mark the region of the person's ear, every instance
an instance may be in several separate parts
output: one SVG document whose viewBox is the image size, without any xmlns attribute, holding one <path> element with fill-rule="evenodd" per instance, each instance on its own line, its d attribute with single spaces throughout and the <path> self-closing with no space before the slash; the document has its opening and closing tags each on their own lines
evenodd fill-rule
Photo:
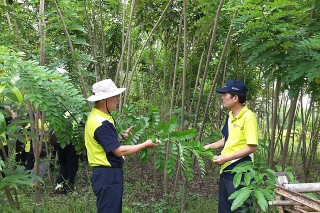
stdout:
<svg viewBox="0 0 320 213">
<path fill-rule="evenodd" d="M 237 102 L 239 99 L 238 95 L 234 95 L 233 98 L 234 102 Z"/>
</svg>

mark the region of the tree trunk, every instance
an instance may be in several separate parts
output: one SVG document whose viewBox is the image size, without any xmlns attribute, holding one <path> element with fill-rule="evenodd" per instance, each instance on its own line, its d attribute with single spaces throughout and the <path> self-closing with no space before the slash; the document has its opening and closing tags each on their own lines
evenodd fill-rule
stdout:
<svg viewBox="0 0 320 213">
<path fill-rule="evenodd" d="M 181 13 L 181 15 L 179 23 L 178 37 L 176 47 L 175 60 L 173 76 L 172 85 L 171 93 L 172 91 L 171 98 L 170 111 L 174 110 L 173 109 L 174 102 L 176 98 L 175 93 L 176 95 L 176 84 L 177 72 L 179 61 L 180 43 L 181 36 L 182 24 L 183 13 Z"/>
<path fill-rule="evenodd" d="M 282 112 L 283 116 L 282 117 L 282 123 L 278 122 L 278 134 L 277 132 L 278 137 L 276 143 L 275 149 L 276 151 L 279 146 L 278 151 L 280 155 L 283 151 L 283 144 L 284 132 L 285 124 L 289 114 L 289 111 L 287 111 L 287 107 L 289 102 L 289 99 L 287 95 L 283 94 L 282 95 L 280 106 L 282 106 Z M 279 110 L 280 111 L 280 107 Z M 278 113 L 280 114 L 280 112 Z"/>
<path fill-rule="evenodd" d="M 181 213 L 185 213 L 186 196 L 187 195 L 188 181 L 187 174 L 185 174 L 183 179 L 182 194 L 181 203 L 181 207 L 180 211 Z"/>
<path fill-rule="evenodd" d="M 187 40 L 187 0 L 183 0 L 183 8 L 184 32 L 184 40 L 183 38 L 184 44 L 184 59 L 183 64 L 182 83 L 182 87 L 181 112 L 181 125 L 180 129 L 183 130 L 184 130 L 185 126 L 184 122 L 185 118 L 184 114 L 185 110 L 185 106 L 186 88 L 186 73 L 188 57 Z"/>
<path fill-rule="evenodd" d="M 166 7 L 159 18 L 157 22 L 149 34 L 144 44 L 141 49 L 140 53 L 136 61 L 132 70 L 132 74 L 129 81 L 127 86 L 127 90 L 125 92 L 124 102 L 126 103 L 127 97 L 128 99 L 131 84 L 132 80 L 138 64 L 146 46 L 150 39 L 153 34 L 153 33 L 158 26 L 162 20 L 164 16 L 164 15 L 168 9 L 171 4 L 173 0 L 169 0 L 169 1 Z"/>
<path fill-rule="evenodd" d="M 103 64 L 104 78 L 110 78 L 108 71 L 108 67 L 106 57 L 105 39 L 104 30 L 104 20 L 102 12 L 103 12 L 102 0 L 99 0 L 99 8 L 100 16 L 101 32 L 101 42 L 102 54 Z"/>
<path fill-rule="evenodd" d="M 193 103 L 195 99 L 197 88 L 198 90 L 198 84 L 200 76 L 202 64 L 205 52 L 205 47 L 202 52 L 198 67 L 197 76 L 195 82 L 194 90 L 193 94 L 191 98 L 191 102 L 189 106 L 189 114 L 191 114 L 194 109 Z"/>
<path fill-rule="evenodd" d="M 39 15 L 39 25 L 40 43 L 40 65 L 43 66 L 45 65 L 46 56 L 45 55 L 45 32 L 43 28 L 45 27 L 44 14 L 44 10 L 45 0 L 40 0 Z"/>
<path fill-rule="evenodd" d="M 290 140 L 291 132 L 295 115 L 296 108 L 297 102 L 299 95 L 298 93 L 292 100 L 290 106 L 288 120 L 288 125 L 285 140 L 283 150 L 281 154 L 282 158 L 281 157 L 281 162 L 282 170 L 285 171 L 286 165 L 287 164 L 288 150 Z"/>
<path fill-rule="evenodd" d="M 14 29 L 16 36 L 17 36 L 18 48 L 21 51 L 23 51 L 22 45 L 21 34 L 16 18 L 15 9 L 14 4 L 11 4 L 10 6 L 11 8 L 13 17 Z M 9 19 L 8 21 L 10 21 Z"/>
<path fill-rule="evenodd" d="M 89 42 L 90 40 L 90 45 L 92 49 L 91 48 L 91 53 L 94 59 L 96 60 L 97 56 L 96 50 L 96 46 L 94 38 L 93 37 L 95 36 L 91 36 L 95 33 L 93 33 L 90 21 L 90 19 L 86 3 L 87 0 L 85 0 L 83 1 L 86 17 L 86 23 L 88 32 Z M 95 62 L 94 67 L 94 72 L 97 77 L 98 75 L 97 70 L 97 66 Z M 97 79 L 96 80 L 97 82 Z"/>
<path fill-rule="evenodd" d="M 303 108 L 302 106 L 301 108 L 301 124 L 302 126 L 298 144 L 295 157 L 293 162 L 293 166 L 298 164 L 298 157 L 299 153 L 301 154 L 302 164 L 305 169 L 307 165 L 306 161 L 307 157 L 306 144 L 306 140 L 308 129 L 307 125 L 310 121 L 311 113 L 313 107 L 313 103 L 312 98 L 308 108 L 306 109 L 307 113 L 305 113 L 303 112 Z M 300 96 L 301 98 L 301 105 L 303 106 L 304 105 L 302 96 Z"/>
<path fill-rule="evenodd" d="M 164 54 L 163 69 L 163 84 L 162 97 L 163 97 L 161 101 L 161 105 L 160 118 L 162 120 L 167 112 L 168 112 L 169 102 L 169 96 L 167 91 L 170 91 L 166 89 L 167 87 L 167 78 L 166 76 L 168 71 L 167 67 L 168 61 L 167 56 L 168 58 L 168 43 L 166 38 L 164 42 L 165 44 Z M 168 36 L 168 34 L 165 35 Z"/>
<path fill-rule="evenodd" d="M 312 127 L 311 131 L 310 138 L 309 146 L 307 155 L 306 155 L 308 159 L 307 161 L 307 165 L 304 169 L 305 173 L 305 181 L 308 182 L 310 181 L 310 170 L 313 169 L 314 169 L 314 165 L 316 165 L 316 160 L 317 152 L 319 141 L 319 133 L 320 129 L 319 120 L 319 111 L 319 106 L 318 109 L 315 109 L 313 114 L 312 123 Z"/>
<path fill-rule="evenodd" d="M 83 95 L 87 98 L 88 98 L 88 94 L 86 89 L 86 85 L 84 80 L 81 74 L 81 73 L 76 56 L 73 46 L 70 36 L 69 31 L 68 33 L 67 27 L 65 24 L 63 16 L 59 8 L 58 4 L 56 0 L 54 0 L 55 7 L 58 13 L 62 23 L 66 35 L 67 41 L 68 39 L 69 46 L 74 63 L 75 67 L 76 67 L 77 73 L 76 73 L 80 80 L 81 86 L 83 93 Z M 90 105 L 87 100 L 87 104 L 90 109 Z"/>
<path fill-rule="evenodd" d="M 279 75 L 276 80 L 276 85 L 274 91 L 273 102 L 272 115 L 271 132 L 271 136 L 269 148 L 269 154 L 268 163 L 270 168 L 273 168 L 274 166 L 275 145 L 275 140 L 276 130 L 278 119 L 278 115 L 279 97 L 281 85 L 281 79 Z"/>
<path fill-rule="evenodd" d="M 206 63 L 204 71 L 202 78 L 198 100 L 195 115 L 194 127 L 197 127 L 198 123 L 199 115 L 200 111 L 200 107 L 202 99 L 203 92 L 206 79 L 208 70 L 209 68 L 209 64 L 211 60 L 211 54 L 213 50 L 214 45 L 216 40 L 217 29 L 219 21 L 219 18 L 224 1 L 225 0 L 220 0 L 219 6 L 218 7 L 216 11 L 216 14 L 212 31 L 212 33 L 209 48 L 208 50 Z"/>
<path fill-rule="evenodd" d="M 230 25 L 226 40 L 225 41 L 224 47 L 222 52 L 218 66 L 213 80 L 212 85 L 208 99 L 206 106 L 205 112 L 204 112 L 202 124 L 200 129 L 198 137 L 201 142 L 201 140 L 202 136 L 206 118 L 208 113 L 211 102 L 212 95 L 215 89 L 216 83 L 218 76 L 220 73 L 222 65 L 229 43 L 231 37 L 232 29 L 232 25 Z M 237 16 L 238 12 L 239 11 L 235 10 L 233 15 L 233 19 Z"/>
<path fill-rule="evenodd" d="M 10 17 L 9 13 L 7 11 L 5 12 L 8 24 L 9 28 L 12 32 L 14 32 L 13 29 Z M 5 6 L 7 6 L 6 1 L 7 0 L 3 0 L 4 7 Z"/>
<path fill-rule="evenodd" d="M 184 32 L 184 39 L 183 37 L 184 45 L 184 57 L 183 66 L 182 81 L 182 85 L 181 114 L 181 123 L 180 130 L 184 130 L 185 126 L 185 118 L 184 114 L 185 110 L 185 106 L 186 88 L 186 73 L 188 57 L 187 40 L 187 0 L 183 0 L 183 8 Z M 187 192 L 187 184 L 188 180 L 187 175 L 186 173 L 183 182 L 182 194 L 181 203 L 181 213 L 185 213 L 185 208 Z M 181 161 L 180 157 L 179 156 L 179 161 Z"/>
</svg>

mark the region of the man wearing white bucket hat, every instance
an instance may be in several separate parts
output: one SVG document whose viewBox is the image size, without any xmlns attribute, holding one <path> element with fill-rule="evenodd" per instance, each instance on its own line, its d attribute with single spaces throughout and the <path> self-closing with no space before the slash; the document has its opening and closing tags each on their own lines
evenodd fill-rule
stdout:
<svg viewBox="0 0 320 213">
<path fill-rule="evenodd" d="M 93 190 L 97 198 L 96 204 L 99 213 L 105 212 L 112 213 L 122 212 L 123 179 L 123 173 L 122 166 L 124 162 L 123 156 L 132 154 L 146 148 L 155 148 L 160 143 L 153 143 L 151 139 L 147 140 L 143 143 L 135 145 L 121 145 L 119 141 L 118 134 L 115 128 L 115 122 L 109 112 L 116 110 L 120 100 L 120 94 L 126 90 L 126 88 L 117 88 L 113 81 L 110 78 L 96 83 L 92 87 L 94 95 L 90 96 L 87 100 L 95 103 L 95 105 L 88 117 L 85 128 L 85 143 L 87 150 L 89 165 L 93 167 L 93 172 L 91 178 L 91 182 Z M 130 127 L 126 132 L 127 134 L 130 130 Z"/>
</svg>

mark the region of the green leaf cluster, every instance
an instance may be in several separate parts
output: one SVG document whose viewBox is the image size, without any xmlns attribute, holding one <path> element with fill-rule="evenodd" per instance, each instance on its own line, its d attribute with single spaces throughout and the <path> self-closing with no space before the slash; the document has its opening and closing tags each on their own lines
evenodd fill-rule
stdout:
<svg viewBox="0 0 320 213">
<path fill-rule="evenodd" d="M 15 167 L 14 171 L 12 168 L 9 169 L 2 160 L 0 157 L 0 190 L 7 187 L 12 187 L 16 189 L 19 189 L 19 187 L 25 185 L 31 187 L 33 187 L 33 181 L 36 180 L 43 184 L 44 184 L 43 180 L 38 176 L 30 173 L 32 172 L 23 168 L 25 167 L 19 166 Z"/>
<path fill-rule="evenodd" d="M 275 172 L 266 165 L 253 164 L 250 162 L 242 162 L 230 171 L 234 174 L 234 181 L 233 181 L 235 188 L 239 187 L 234 193 L 230 195 L 229 200 L 233 200 L 231 210 L 233 211 L 237 209 L 246 203 L 254 208 L 258 208 L 265 212 L 267 211 L 268 207 L 268 201 L 274 200 L 273 193 L 274 188 L 276 183 Z"/>
<path fill-rule="evenodd" d="M 75 86 L 67 74 L 61 74 L 54 70 L 41 66 L 36 61 L 26 60 L 23 59 L 23 54 L 6 47 L 0 45 L 0 70 L 4 70 L 0 76 L 0 85 L 5 85 L 16 89 L 12 90 L 19 100 L 23 98 L 23 105 L 22 107 L 26 117 L 27 115 L 26 105 L 30 102 L 36 111 L 38 109 L 45 114 L 45 121 L 49 123 L 49 127 L 56 135 L 62 147 L 71 142 L 75 136 L 73 130 L 84 118 L 86 110 L 84 97 L 82 95 L 79 87 Z M 21 95 L 17 92 L 21 90 Z"/>
<path fill-rule="evenodd" d="M 320 66 L 320 50 L 319 46 L 320 40 L 319 27 L 319 16 L 315 14 L 319 11 L 319 4 L 313 1 L 303 1 L 299 2 L 291 0 L 265 1 L 257 1 L 249 0 L 235 6 L 239 11 L 239 15 L 232 23 L 236 28 L 235 36 L 241 44 L 241 51 L 246 60 L 247 64 L 254 69 L 258 67 L 262 70 L 266 78 L 273 79 L 281 77 L 283 84 L 283 90 L 287 88 L 290 92 L 289 95 L 292 96 L 296 95 L 302 87 L 306 87 L 312 91 L 316 91 L 317 87 L 310 87 L 320 76 L 319 70 Z"/>
<path fill-rule="evenodd" d="M 203 174 L 205 173 L 205 163 L 203 157 L 213 158 L 214 153 L 210 150 L 205 150 L 202 143 L 195 141 L 196 133 L 197 135 L 196 129 L 190 128 L 192 129 L 179 130 L 179 124 L 177 118 L 174 116 L 166 121 L 160 121 L 160 111 L 158 107 L 150 107 L 149 112 L 145 115 L 140 115 L 135 108 L 136 107 L 125 105 L 122 113 L 116 112 L 113 115 L 116 121 L 116 128 L 120 135 L 121 136 L 129 126 L 133 126 L 130 135 L 125 139 L 124 143 L 129 144 L 136 144 L 140 141 L 151 139 L 155 142 L 158 138 L 162 143 L 155 150 L 155 168 L 162 172 L 166 172 L 171 179 L 176 172 L 178 164 L 180 164 L 182 170 L 187 177 L 189 181 L 193 178 L 193 155 L 197 161 Z M 142 161 L 148 161 L 153 155 L 153 150 L 147 149 L 140 152 Z"/>
</svg>

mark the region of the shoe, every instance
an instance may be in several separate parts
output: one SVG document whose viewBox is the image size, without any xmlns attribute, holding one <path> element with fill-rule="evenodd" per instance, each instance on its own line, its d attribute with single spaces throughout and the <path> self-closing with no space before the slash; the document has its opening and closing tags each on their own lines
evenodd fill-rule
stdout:
<svg viewBox="0 0 320 213">
<path fill-rule="evenodd" d="M 63 188 L 63 184 L 60 184 L 58 183 L 55 188 L 55 191 L 59 191 L 58 190 Z"/>
</svg>

